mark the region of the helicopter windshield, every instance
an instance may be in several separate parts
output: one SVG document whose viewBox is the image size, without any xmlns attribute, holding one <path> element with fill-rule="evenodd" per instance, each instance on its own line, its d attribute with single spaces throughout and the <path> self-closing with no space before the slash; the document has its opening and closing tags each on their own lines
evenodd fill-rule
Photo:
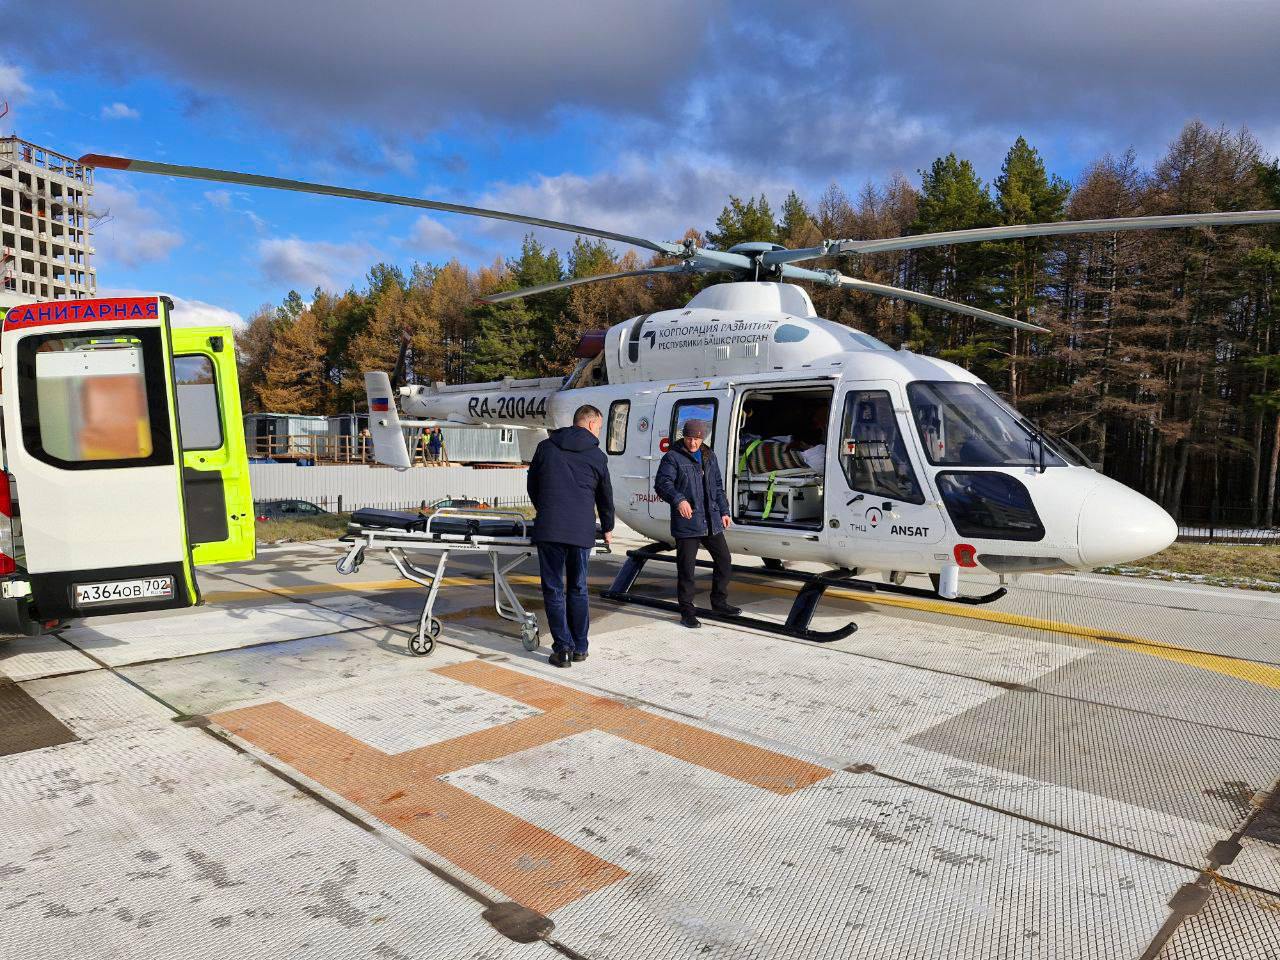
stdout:
<svg viewBox="0 0 1280 960">
<path fill-rule="evenodd" d="M 931 464 L 947 466 L 1066 466 L 1065 462 L 1009 408 L 997 402 L 972 383 L 948 382 L 914 382 L 907 387 L 915 422 Z"/>
</svg>

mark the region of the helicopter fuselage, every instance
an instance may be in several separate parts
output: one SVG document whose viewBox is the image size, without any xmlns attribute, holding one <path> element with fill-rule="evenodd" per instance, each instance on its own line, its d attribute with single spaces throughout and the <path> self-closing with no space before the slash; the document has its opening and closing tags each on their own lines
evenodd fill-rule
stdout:
<svg viewBox="0 0 1280 960">
<path fill-rule="evenodd" d="M 711 424 L 710 445 L 721 462 L 735 516 L 726 534 L 733 552 L 775 559 L 816 561 L 854 569 L 940 574 L 944 596 L 961 568 L 1005 574 L 1098 566 L 1137 559 L 1165 548 L 1176 536 L 1176 524 L 1159 505 L 1091 468 L 1073 447 L 1039 432 L 972 373 L 945 361 L 889 347 L 860 332 L 817 317 L 805 291 L 788 284 L 739 282 L 706 288 L 684 308 L 630 318 L 607 331 L 601 352 L 584 360 L 569 379 L 506 380 L 488 384 L 401 387 L 400 405 L 406 415 L 473 424 L 547 429 L 569 425 L 578 407 L 590 403 L 605 414 L 600 444 L 608 454 L 618 520 L 655 540 L 670 540 L 670 507 L 653 493 L 656 467 L 690 418 Z"/>
</svg>

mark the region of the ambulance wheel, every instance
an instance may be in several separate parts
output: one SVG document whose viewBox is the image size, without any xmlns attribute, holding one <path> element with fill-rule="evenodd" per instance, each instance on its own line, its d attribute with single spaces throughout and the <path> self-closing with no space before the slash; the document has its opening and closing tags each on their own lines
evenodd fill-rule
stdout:
<svg viewBox="0 0 1280 960">
<path fill-rule="evenodd" d="M 540 640 L 536 624 L 526 624 L 522 629 L 522 645 L 525 651 L 532 652 L 539 648 Z"/>
<path fill-rule="evenodd" d="M 782 560 L 777 558 L 763 558 L 763 564 L 766 570 L 777 571 L 784 569 L 784 565 Z"/>
</svg>

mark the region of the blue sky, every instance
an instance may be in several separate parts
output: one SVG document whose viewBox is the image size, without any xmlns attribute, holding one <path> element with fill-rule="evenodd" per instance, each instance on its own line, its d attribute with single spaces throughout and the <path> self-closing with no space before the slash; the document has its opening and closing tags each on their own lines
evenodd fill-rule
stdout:
<svg viewBox="0 0 1280 960">
<path fill-rule="evenodd" d="M 0 0 L 0 94 L 12 107 L 0 127 L 65 154 L 96 152 L 251 171 L 507 209 L 667 239 L 710 224 L 729 194 L 767 193 L 777 203 L 792 187 L 812 202 L 833 181 L 851 193 L 900 172 L 912 179 L 935 157 L 954 149 L 992 179 L 1011 140 L 1021 133 L 1040 149 L 1052 170 L 1070 179 L 1103 153 L 1133 149 L 1152 160 L 1188 119 L 1248 126 L 1270 154 L 1280 150 L 1280 4 L 1251 0 L 1130 0 L 1121 11 L 1100 0 L 1077 0 L 1073 5 L 815 0 L 801 9 L 725 2 L 507 2 L 435 3 L 418 0 L 229 0 L 162 5 L 146 0 L 63 0 L 52 23 L 43 4 Z M 520 228 L 356 203 L 103 171 L 94 205 L 107 216 L 96 234 L 100 288 L 167 291 L 211 317 L 245 314 L 293 289 L 345 288 L 377 260 L 486 263 L 518 246 Z"/>
</svg>

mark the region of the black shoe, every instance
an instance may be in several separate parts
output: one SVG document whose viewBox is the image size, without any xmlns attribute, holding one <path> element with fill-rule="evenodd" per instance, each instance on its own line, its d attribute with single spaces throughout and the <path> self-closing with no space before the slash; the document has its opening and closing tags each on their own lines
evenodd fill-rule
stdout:
<svg viewBox="0 0 1280 960">
<path fill-rule="evenodd" d="M 731 616 L 739 616 L 742 612 L 740 607 L 735 606 L 726 603 L 721 605 L 713 604 L 713 610 L 720 614 Z"/>
<path fill-rule="evenodd" d="M 554 652 L 548 657 L 548 662 L 553 666 L 561 668 L 567 668 L 571 666 L 572 659 L 570 655 L 566 653 Z"/>
<path fill-rule="evenodd" d="M 680 622 L 683 627 L 690 628 L 698 628 L 702 625 L 694 613 L 682 613 Z"/>
<path fill-rule="evenodd" d="M 572 662 L 580 662 L 584 661 L 589 657 L 587 652 L 580 653 L 576 652 L 571 655 Z"/>
</svg>

